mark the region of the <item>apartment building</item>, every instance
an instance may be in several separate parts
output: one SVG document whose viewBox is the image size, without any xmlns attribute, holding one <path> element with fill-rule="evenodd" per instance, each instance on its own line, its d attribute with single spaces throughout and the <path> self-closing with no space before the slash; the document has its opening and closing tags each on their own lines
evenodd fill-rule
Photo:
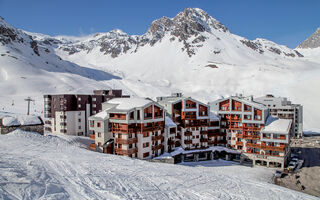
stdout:
<svg viewBox="0 0 320 200">
<path fill-rule="evenodd" d="M 161 155 L 164 151 L 164 143 L 165 121 L 164 110 L 162 106 L 150 99 L 144 98 L 114 98 L 102 104 L 102 111 L 88 118 L 90 126 L 89 129 L 92 135 L 91 137 L 95 138 L 95 143 L 90 145 L 90 149 L 101 152 L 132 157 L 142 159 L 149 159 Z M 173 127 L 169 125 L 167 128 L 169 132 L 167 138 L 167 142 L 171 141 L 172 135 L 170 131 Z"/>
<path fill-rule="evenodd" d="M 291 130 L 291 120 L 275 118 L 269 115 L 269 108 L 263 104 L 254 101 L 252 96 L 248 97 L 236 96 L 231 96 L 231 97 L 218 100 L 210 103 L 211 109 L 221 117 L 220 132 L 225 133 L 228 141 L 227 146 L 238 150 L 242 151 L 244 156 L 252 160 L 254 164 L 260 164 L 268 166 L 271 165 L 283 168 L 286 162 L 289 151 L 290 136 Z"/>
<path fill-rule="evenodd" d="M 94 90 L 92 94 L 64 94 L 44 95 L 44 109 L 45 127 L 45 131 L 47 131 L 55 134 L 80 135 L 88 136 L 89 127 L 88 124 L 88 117 L 101 111 L 102 109 L 102 103 L 108 100 L 117 97 L 126 98 L 130 97 L 122 95 L 122 90 Z"/>
<path fill-rule="evenodd" d="M 263 104 L 269 108 L 270 110 L 270 115 L 283 119 L 292 119 L 293 135 L 294 137 L 301 138 L 303 135 L 303 106 L 299 104 L 293 104 L 285 97 L 274 97 L 273 95 L 269 94 L 268 95 L 254 99 L 255 101 Z"/>
<path fill-rule="evenodd" d="M 219 118 L 214 116 L 214 114 L 210 114 L 208 105 L 205 104 L 190 97 L 183 97 L 181 93 L 175 93 L 170 96 L 164 97 L 158 97 L 157 102 L 164 107 L 168 115 L 177 126 L 177 130 L 175 142 L 175 147 L 181 146 L 185 150 L 198 149 L 202 149 L 207 148 L 212 145 L 224 145 L 226 141 L 224 135 L 217 134 L 219 127 Z"/>
<path fill-rule="evenodd" d="M 165 119 L 165 123 L 164 140 L 164 151 L 169 153 L 173 151 L 174 150 L 176 145 L 175 145 L 177 141 L 176 140 L 177 130 L 177 126 L 172 120 L 170 117 L 166 116 Z"/>
</svg>

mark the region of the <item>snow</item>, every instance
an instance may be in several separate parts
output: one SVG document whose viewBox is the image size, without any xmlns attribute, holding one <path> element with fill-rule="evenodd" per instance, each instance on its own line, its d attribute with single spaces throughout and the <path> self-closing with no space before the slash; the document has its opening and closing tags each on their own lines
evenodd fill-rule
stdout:
<svg viewBox="0 0 320 200">
<path fill-rule="evenodd" d="M 218 121 L 220 119 L 218 115 L 214 114 L 213 112 L 209 112 L 209 120 L 212 121 Z"/>
<path fill-rule="evenodd" d="M 177 126 L 172 120 L 170 117 L 166 116 L 165 119 L 165 126 L 170 127 L 176 127 Z"/>
<path fill-rule="evenodd" d="M 142 107 L 152 102 L 152 100 L 145 98 L 133 97 L 131 98 L 115 98 L 108 101 L 108 103 L 113 104 L 119 104 L 116 107 L 116 109 L 123 110 L 130 110 L 130 109 Z"/>
<path fill-rule="evenodd" d="M 292 121 L 293 120 L 287 119 L 282 119 L 270 116 L 267 118 L 266 125 L 262 130 L 262 132 L 271 133 L 276 133 L 289 134 L 290 129 Z"/>
<path fill-rule="evenodd" d="M 106 119 L 107 115 L 108 117 L 108 112 L 107 112 L 104 110 L 98 113 L 91 117 L 94 118 Z"/>
<path fill-rule="evenodd" d="M 275 170 L 262 167 L 252 168 L 238 165 L 233 162 L 219 160 L 177 165 L 150 162 L 118 156 L 99 153 L 86 150 L 71 142 L 62 138 L 54 136 L 44 136 L 34 133 L 25 132 L 18 130 L 6 135 L 0 135 L 0 198 L 5 199 L 122 199 L 318 199 L 312 196 L 275 185 L 271 183 L 272 177 Z"/>
<path fill-rule="evenodd" d="M 12 126 L 29 125 L 37 125 L 42 124 L 42 122 L 39 118 L 38 116 L 30 115 L 17 114 L 5 112 L 1 112 L 0 110 L 0 117 L 2 120 L 2 125 L 5 126 Z"/>
</svg>

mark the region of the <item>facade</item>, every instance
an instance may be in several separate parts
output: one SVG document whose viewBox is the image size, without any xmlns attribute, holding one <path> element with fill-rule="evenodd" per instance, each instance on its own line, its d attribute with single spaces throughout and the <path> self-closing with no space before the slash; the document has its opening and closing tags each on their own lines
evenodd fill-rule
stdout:
<svg viewBox="0 0 320 200">
<path fill-rule="evenodd" d="M 275 96 L 269 94 L 265 96 L 253 99 L 255 100 L 255 101 L 263 104 L 269 108 L 270 110 L 270 115 L 283 119 L 292 119 L 293 135 L 294 137 L 301 138 L 303 135 L 303 106 L 299 104 L 293 104 L 284 97 L 273 97 Z"/>
<path fill-rule="evenodd" d="M 220 119 L 212 113 L 210 113 L 209 106 L 196 100 L 189 97 L 183 97 L 181 93 L 177 93 L 167 97 L 158 97 L 157 102 L 164 107 L 168 115 L 177 126 L 177 131 L 175 139 L 175 147 L 181 147 L 185 150 L 200 149 L 204 149 L 210 146 L 221 145 L 225 145 L 225 137 L 219 133 L 219 123 Z"/>
<path fill-rule="evenodd" d="M 90 149 L 105 153 L 128 156 L 130 157 L 142 159 L 149 159 L 161 155 L 164 151 L 164 143 L 165 119 L 163 107 L 150 99 L 140 98 L 115 98 L 102 104 L 102 111 L 95 115 L 89 117 L 89 122 L 90 126 L 89 129 L 93 139 L 94 137 L 96 142 L 90 145 Z M 171 133 L 169 133 L 168 142 L 171 138 Z M 170 132 L 170 125 L 168 128 Z"/>
<path fill-rule="evenodd" d="M 288 148 L 290 140 L 291 126 L 291 120 L 281 119 L 273 120 L 274 124 L 269 121 L 273 119 L 269 114 L 269 108 L 263 104 L 253 101 L 253 97 L 231 96 L 231 97 L 218 100 L 210 103 L 211 109 L 221 117 L 220 131 L 226 135 L 228 141 L 227 146 L 243 152 L 244 157 L 248 158 L 256 164 L 260 163 L 267 166 L 271 163 L 275 166 L 279 166 L 283 168 L 288 154 Z M 275 126 L 274 131 L 278 127 L 276 126 L 286 124 L 288 127 L 281 129 L 280 133 L 272 132 L 270 128 L 271 127 Z M 286 135 L 285 140 L 282 135 Z M 276 135 L 274 138 L 270 135 Z M 279 120 L 282 123 L 278 123 Z"/>
<path fill-rule="evenodd" d="M 177 131 L 177 126 L 172 120 L 170 117 L 166 116 L 165 119 L 165 123 L 164 140 L 164 151 L 167 152 L 172 152 L 175 148 L 176 139 Z"/>
<path fill-rule="evenodd" d="M 80 135 L 88 136 L 89 127 L 88 124 L 88 117 L 101 111 L 102 109 L 102 103 L 108 100 L 116 97 L 120 97 L 125 98 L 130 96 L 123 96 L 121 90 L 94 90 L 94 93 L 89 95 L 77 94 L 64 94 L 48 95 L 44 95 L 44 109 L 45 127 L 45 131 L 47 131 L 55 134 Z"/>
</svg>

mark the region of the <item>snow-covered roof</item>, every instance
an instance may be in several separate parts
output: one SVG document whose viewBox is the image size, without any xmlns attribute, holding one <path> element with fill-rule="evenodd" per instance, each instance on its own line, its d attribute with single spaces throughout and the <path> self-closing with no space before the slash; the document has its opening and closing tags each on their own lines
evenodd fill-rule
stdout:
<svg viewBox="0 0 320 200">
<path fill-rule="evenodd" d="M 210 121 L 219 121 L 220 117 L 212 112 L 211 113 L 210 111 L 209 116 Z"/>
<path fill-rule="evenodd" d="M 266 125 L 262 130 L 261 132 L 266 133 L 276 133 L 289 134 L 289 133 L 291 126 L 292 120 L 288 119 L 282 119 L 270 116 L 267 118 Z"/>
<path fill-rule="evenodd" d="M 91 118 L 97 118 L 104 119 L 108 116 L 108 112 L 105 110 L 102 111 L 90 117 L 89 116 L 89 120 Z"/>
<path fill-rule="evenodd" d="M 112 104 L 119 104 L 114 108 L 121 110 L 129 110 L 138 107 L 142 107 L 154 101 L 151 100 L 146 98 L 132 97 L 134 98 L 115 98 L 108 101 L 107 103 Z"/>
<path fill-rule="evenodd" d="M 165 126 L 172 127 L 176 127 L 177 126 L 172 120 L 170 117 L 166 116 L 165 119 Z"/>
<path fill-rule="evenodd" d="M 2 120 L 2 125 L 5 126 L 12 126 L 29 125 L 41 125 L 42 123 L 41 119 L 37 116 L 31 115 L 17 114 L 5 112 L 0 112 L 0 117 Z"/>
</svg>

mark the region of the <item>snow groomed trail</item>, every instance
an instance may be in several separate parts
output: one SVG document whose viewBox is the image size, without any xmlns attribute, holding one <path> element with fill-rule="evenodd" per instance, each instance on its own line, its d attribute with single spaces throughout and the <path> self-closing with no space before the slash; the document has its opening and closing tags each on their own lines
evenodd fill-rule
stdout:
<svg viewBox="0 0 320 200">
<path fill-rule="evenodd" d="M 212 161 L 196 163 L 188 163 L 177 165 L 154 163 L 112 155 L 107 155 L 86 150 L 65 139 L 54 136 L 43 136 L 18 130 L 7 135 L 0 135 L 0 199 L 7 199 L 318 199 L 315 197 L 277 186 L 271 183 L 271 178 L 274 170 L 263 168 L 251 168 L 237 165 L 231 162 L 223 161 Z"/>
</svg>

